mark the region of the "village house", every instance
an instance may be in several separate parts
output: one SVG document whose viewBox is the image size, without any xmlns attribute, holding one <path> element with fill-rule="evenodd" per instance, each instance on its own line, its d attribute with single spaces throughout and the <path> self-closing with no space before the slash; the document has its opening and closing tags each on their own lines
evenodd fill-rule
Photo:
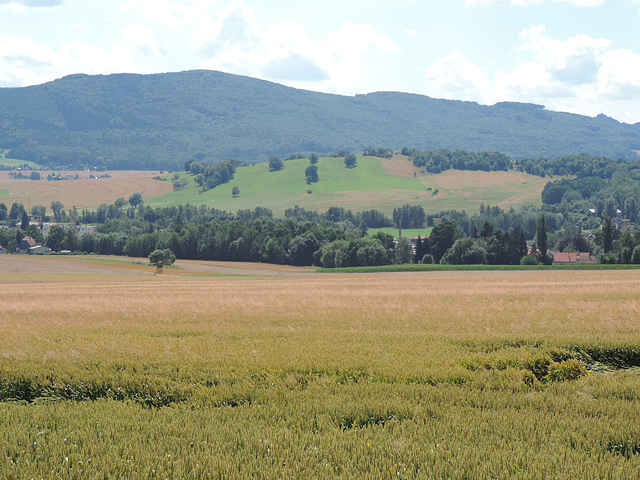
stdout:
<svg viewBox="0 0 640 480">
<path fill-rule="evenodd" d="M 30 236 L 25 236 L 19 243 L 17 249 L 17 253 L 22 254 L 28 254 L 31 247 L 35 247 L 38 243 Z"/>
<path fill-rule="evenodd" d="M 590 265 L 597 264 L 597 258 L 587 252 L 553 252 L 553 265 Z"/>
</svg>

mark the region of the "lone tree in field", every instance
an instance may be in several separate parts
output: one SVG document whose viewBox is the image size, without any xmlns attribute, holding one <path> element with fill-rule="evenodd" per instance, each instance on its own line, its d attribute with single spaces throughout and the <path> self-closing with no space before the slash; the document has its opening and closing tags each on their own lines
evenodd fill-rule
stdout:
<svg viewBox="0 0 640 480">
<path fill-rule="evenodd" d="M 344 161 L 346 168 L 355 168 L 357 165 L 356 155 L 354 154 L 350 154 L 346 156 Z"/>
<path fill-rule="evenodd" d="M 282 160 L 278 157 L 277 156 L 273 156 L 268 159 L 269 166 L 269 171 L 272 172 L 280 170 L 284 168 L 284 164 Z"/>
<path fill-rule="evenodd" d="M 310 163 L 313 165 L 317 164 L 319 159 L 318 155 L 316 153 L 312 153 L 309 157 Z"/>
<path fill-rule="evenodd" d="M 239 196 L 240 192 L 240 191 L 239 187 L 235 186 L 232 189 L 232 196 L 235 197 Z"/>
<path fill-rule="evenodd" d="M 318 167 L 315 165 L 310 165 L 306 168 L 305 173 L 305 177 L 307 184 L 315 183 L 319 181 L 318 171 Z"/>
<path fill-rule="evenodd" d="M 176 259 L 175 254 L 169 249 L 165 249 L 161 250 L 156 248 L 148 257 L 150 263 L 154 265 L 158 265 L 160 261 L 164 265 L 170 265 L 174 263 Z"/>
</svg>

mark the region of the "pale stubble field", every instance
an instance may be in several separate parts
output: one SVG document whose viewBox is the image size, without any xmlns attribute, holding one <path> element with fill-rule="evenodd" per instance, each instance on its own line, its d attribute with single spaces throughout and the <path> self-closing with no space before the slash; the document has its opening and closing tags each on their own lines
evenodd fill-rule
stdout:
<svg viewBox="0 0 640 480">
<path fill-rule="evenodd" d="M 640 271 L 521 271 L 515 272 L 445 272 L 353 275 L 277 273 L 269 277 L 114 275 L 0 274 L 0 471 L 5 478 L 635 478 L 640 472 L 640 362 Z"/>
</svg>

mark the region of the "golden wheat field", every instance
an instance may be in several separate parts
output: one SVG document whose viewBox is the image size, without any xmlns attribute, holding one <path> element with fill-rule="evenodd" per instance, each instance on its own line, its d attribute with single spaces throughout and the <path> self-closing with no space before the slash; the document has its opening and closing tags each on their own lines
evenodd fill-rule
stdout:
<svg viewBox="0 0 640 480">
<path fill-rule="evenodd" d="M 0 478 L 28 478 L 460 478 L 638 478 L 640 471 L 640 290 L 639 271 L 584 271 L 436 272 L 410 274 L 318 274 L 272 268 L 261 276 L 199 275 L 194 270 L 179 270 L 179 274 L 154 276 L 148 266 L 137 273 L 0 273 Z"/>
</svg>

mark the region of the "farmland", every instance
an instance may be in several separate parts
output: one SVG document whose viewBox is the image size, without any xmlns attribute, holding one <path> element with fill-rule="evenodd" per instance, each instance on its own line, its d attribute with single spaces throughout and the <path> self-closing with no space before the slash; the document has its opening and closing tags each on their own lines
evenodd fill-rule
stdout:
<svg viewBox="0 0 640 480">
<path fill-rule="evenodd" d="M 7 171 L 0 173 L 0 194 L 7 205 L 17 202 L 25 204 L 49 206 L 53 200 L 61 201 L 65 207 L 94 208 L 103 203 L 111 204 L 119 197 L 127 198 L 136 191 L 142 194 L 146 205 L 154 207 L 202 204 L 235 213 L 238 209 L 251 209 L 260 206 L 271 209 L 276 217 L 284 217 L 284 211 L 297 205 L 309 210 L 325 211 L 332 206 L 340 206 L 356 211 L 376 209 L 390 216 L 393 209 L 406 204 L 418 204 L 431 214 L 450 209 L 476 211 L 482 202 L 504 208 L 528 204 L 540 204 L 540 193 L 548 180 L 514 171 L 507 172 L 449 171 L 436 175 L 425 174 L 414 167 L 406 157 L 397 156 L 392 159 L 358 157 L 358 166 L 353 169 L 346 169 L 342 158 L 323 157 L 318 164 L 320 181 L 308 186 L 304 179 L 304 172 L 309 163 L 307 159 L 287 160 L 282 171 L 269 172 L 267 163 L 239 167 L 232 181 L 200 194 L 192 176 L 181 173 L 189 182 L 188 188 L 174 192 L 170 181 L 153 180 L 160 172 L 128 171 L 109 171 L 110 178 L 87 179 L 89 172 L 61 172 L 72 175 L 79 174 L 80 180 L 50 181 L 11 180 Z M 236 186 L 240 189 L 240 195 L 233 197 L 231 189 Z"/>
<path fill-rule="evenodd" d="M 320 274 L 288 267 L 263 266 L 262 276 L 238 268 L 236 276 L 220 275 L 207 268 L 233 267 L 206 262 L 178 263 L 172 275 L 153 276 L 148 265 L 87 260 L 74 274 L 75 258 L 52 259 L 63 274 L 46 273 L 12 256 L 12 273 L 0 273 L 3 295 L 0 301 L 0 451 L 0 470 L 6 478 L 499 478 L 636 478 L 640 469 L 640 375 L 640 329 L 637 300 L 640 278 L 637 271 L 444 272 L 358 275 Z"/>
<path fill-rule="evenodd" d="M 126 199 L 135 192 L 139 192 L 146 198 L 162 194 L 172 190 L 171 183 L 155 180 L 151 177 L 157 176 L 159 172 L 135 171 L 120 171 L 108 172 L 111 178 L 100 178 L 88 179 L 89 172 L 60 172 L 65 175 L 80 175 L 80 179 L 52 181 L 11 180 L 7 171 L 0 173 L 0 192 L 5 191 L 2 202 L 9 205 L 16 201 L 26 206 L 43 205 L 47 207 L 55 200 L 62 202 L 65 207 L 70 208 L 74 206 L 79 209 L 94 208 L 101 204 L 112 204 L 117 198 L 122 197 Z M 94 176 L 101 174 L 93 172 Z M 41 174 L 46 176 L 46 171 Z"/>
</svg>

